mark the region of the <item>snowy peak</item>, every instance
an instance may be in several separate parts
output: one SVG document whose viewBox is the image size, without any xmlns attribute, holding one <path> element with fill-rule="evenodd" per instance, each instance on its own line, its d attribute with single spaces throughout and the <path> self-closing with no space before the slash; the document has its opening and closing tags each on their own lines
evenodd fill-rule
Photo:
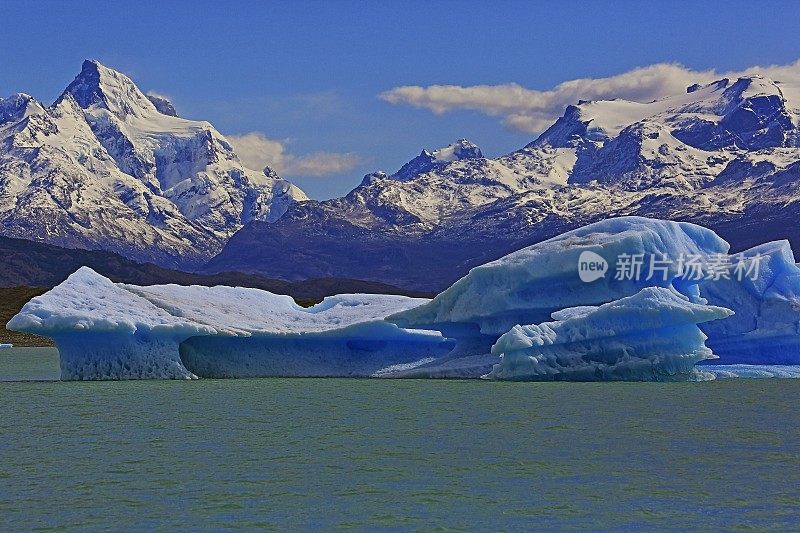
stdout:
<svg viewBox="0 0 800 533">
<path fill-rule="evenodd" d="M 668 184 L 679 188 L 696 187 L 712 181 L 731 160 L 759 151 L 790 149 L 800 146 L 800 87 L 793 83 L 783 83 L 754 75 L 732 80 L 725 78 L 704 85 L 692 84 L 684 92 L 649 102 L 637 102 L 617 99 L 613 100 L 582 101 L 567 107 L 562 117 L 519 153 L 518 159 L 528 159 L 524 167 L 548 169 L 547 159 L 560 151 L 571 154 L 573 159 L 561 161 L 572 165 L 564 169 L 570 183 L 612 183 L 637 190 Z"/>
<path fill-rule="evenodd" d="M 0 231 L 1 235 L 35 239 L 64 247 L 112 250 L 138 261 L 154 261 L 170 267 L 201 264 L 219 250 L 229 236 L 250 220 L 276 221 L 294 202 L 308 199 L 298 188 L 276 176 L 270 169 L 262 173 L 244 167 L 228 141 L 208 122 L 178 118 L 170 101 L 156 95 L 147 96 L 126 76 L 95 61 L 84 61 L 81 71 L 51 107 L 45 107 L 23 93 L 0 99 Z"/>
<path fill-rule="evenodd" d="M 704 85 L 696 84 L 674 95 L 648 102 L 613 100 L 582 101 L 567 107 L 563 115 L 535 141 L 524 148 L 495 159 L 484 158 L 478 147 L 464 139 L 440 149 L 423 151 L 394 174 L 375 173 L 365 176 L 363 183 L 344 199 L 352 202 L 352 212 L 371 211 L 360 220 L 373 219 L 394 226 L 408 220 L 434 227 L 468 210 L 478 211 L 517 195 L 533 194 L 539 199 L 556 197 L 563 188 L 607 187 L 634 192 L 662 189 L 672 194 L 684 194 L 710 186 L 721 175 L 732 175 L 732 168 L 784 168 L 796 160 L 791 151 L 798 146 L 797 111 L 790 107 L 786 93 L 793 94 L 791 84 L 783 84 L 758 76 L 747 76 L 735 80 L 721 79 Z"/>
<path fill-rule="evenodd" d="M 416 157 L 401 167 L 402 168 L 390 177 L 399 181 L 406 181 L 427 172 L 451 162 L 470 159 L 482 158 L 483 155 L 479 147 L 466 139 L 463 138 L 447 146 L 432 151 L 424 150 Z"/>
<path fill-rule="evenodd" d="M 716 99 L 709 98 L 671 110 L 674 116 L 665 118 L 664 122 L 671 126 L 673 135 L 688 145 L 702 150 L 717 150 L 731 148 L 753 150 L 794 146 L 797 138 L 796 118 L 787 106 L 788 102 L 778 84 L 771 80 L 758 76 L 747 76 L 739 79 L 725 88 Z M 711 84 L 718 91 L 728 79 Z"/>
<path fill-rule="evenodd" d="M 30 115 L 40 113 L 44 111 L 44 107 L 31 96 L 23 93 L 16 93 L 5 99 L 0 97 L 0 125 L 21 120 Z"/>
<path fill-rule="evenodd" d="M 97 107 L 106 109 L 122 120 L 129 115 L 140 117 L 146 116 L 158 112 L 155 106 L 138 88 L 131 79 L 119 72 L 106 67 L 94 60 L 84 60 L 81 71 L 66 89 L 61 98 L 66 94 L 71 94 L 81 108 L 86 109 Z"/>
<path fill-rule="evenodd" d="M 584 117 L 581 108 L 576 105 L 570 105 L 565 110 L 564 114 L 535 140 L 524 148 L 533 149 L 544 147 L 561 148 L 569 148 L 577 146 L 584 140 L 592 140 L 603 141 L 609 138 L 603 131 L 590 132 L 589 125 L 592 119 Z"/>
<path fill-rule="evenodd" d="M 790 146 L 792 137 L 789 131 L 799 121 L 787 107 L 786 88 L 794 94 L 794 88 L 777 83 L 769 79 L 754 75 L 740 78 L 734 82 L 726 78 L 705 85 L 695 84 L 688 87 L 685 93 L 670 96 L 650 102 L 639 102 L 616 99 L 612 100 L 582 101 L 576 105 L 568 106 L 563 116 L 527 147 L 575 147 L 587 142 L 602 144 L 616 137 L 626 128 L 641 121 L 650 120 L 666 124 L 675 136 L 690 146 L 703 149 L 717 149 L 736 146 L 748 149 L 784 146 Z"/>
<path fill-rule="evenodd" d="M 462 138 L 446 147 L 435 150 L 430 155 L 438 162 L 450 162 L 458 160 L 481 158 L 483 155 L 479 147 L 468 140 Z"/>
</svg>

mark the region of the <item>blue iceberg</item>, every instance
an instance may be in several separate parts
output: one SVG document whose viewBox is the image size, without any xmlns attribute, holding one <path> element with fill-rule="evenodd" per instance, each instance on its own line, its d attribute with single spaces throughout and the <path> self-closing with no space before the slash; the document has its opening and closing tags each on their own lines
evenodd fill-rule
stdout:
<svg viewBox="0 0 800 533">
<path fill-rule="evenodd" d="M 701 327 L 709 337 L 707 344 L 721 357 L 717 364 L 800 365 L 800 267 L 796 264 L 789 242 L 784 240 L 766 243 L 732 256 L 730 264 L 734 265 L 729 276 L 715 280 L 705 280 L 700 286 L 701 295 L 711 303 L 730 308 L 735 311 L 735 315 L 724 320 L 705 324 Z M 733 271 L 738 266 L 742 269 L 738 272 Z"/>
<path fill-rule="evenodd" d="M 730 245 L 710 230 L 694 224 L 650 219 L 641 217 L 623 217 L 594 223 L 520 250 L 497 260 L 472 269 L 466 276 L 425 304 L 390 316 L 388 320 L 402 327 L 436 330 L 457 341 L 456 348 L 445 358 L 420 366 L 405 374 L 414 377 L 477 377 L 487 374 L 499 360 L 490 351 L 499 337 L 517 325 L 536 324 L 549 320 L 552 314 L 563 310 L 604 304 L 634 295 L 648 287 L 662 287 L 677 291 L 693 302 L 703 303 L 696 280 L 682 278 L 683 271 L 678 263 L 661 262 L 650 272 L 651 263 L 639 265 L 639 272 L 617 270 L 621 258 L 665 258 L 692 257 L 701 259 L 727 253 Z M 581 270 L 586 257 L 596 269 L 587 274 Z"/>
<path fill-rule="evenodd" d="M 464 277 L 426 304 L 393 315 L 388 319 L 402 326 L 450 330 L 472 330 L 478 334 L 498 337 L 515 325 L 536 323 L 549 319 L 552 312 L 571 307 L 602 304 L 632 295 L 649 286 L 673 287 L 691 298 L 697 298 L 697 282 L 679 280 L 679 264 L 666 264 L 650 276 L 646 265 L 641 265 L 640 276 L 616 276 L 613 268 L 619 258 L 638 256 L 651 257 L 708 256 L 727 253 L 730 245 L 710 230 L 690 223 L 666 221 L 637 217 L 620 217 L 591 224 L 528 247 L 486 264 L 474 268 Z M 600 276 L 586 282 L 580 275 L 581 259 L 588 253 L 598 262 L 604 262 L 606 269 Z"/>
<path fill-rule="evenodd" d="M 476 268 L 432 300 L 382 295 L 336 295 L 311 308 L 301 308 L 290 298 L 255 289 L 225 287 L 141 286 L 114 283 L 85 267 L 49 292 L 30 301 L 7 327 L 53 338 L 59 348 L 63 379 L 105 379 L 286 376 L 331 376 L 585 380 L 684 380 L 741 375 L 795 375 L 790 366 L 800 364 L 800 272 L 787 241 L 764 244 L 742 254 L 728 255 L 729 245 L 711 230 L 693 224 L 626 216 L 592 224 L 526 248 Z M 785 365 L 782 369 L 762 370 L 763 365 Z M 732 264 L 751 275 L 738 277 Z M 711 359 L 716 367 L 702 367 Z"/>
<path fill-rule="evenodd" d="M 717 358 L 704 343 L 706 337 L 697 324 L 728 317 L 734 313 L 726 308 L 694 303 L 673 289 L 652 287 L 643 289 L 637 294 L 595 307 L 578 307 L 553 313 L 553 320 L 536 325 L 515 326 L 499 338 L 491 351 L 501 359 L 485 377 L 493 379 L 550 381 L 555 380 L 584 381 L 692 381 L 713 379 L 713 375 L 699 371 L 695 365 L 699 361 Z"/>
</svg>

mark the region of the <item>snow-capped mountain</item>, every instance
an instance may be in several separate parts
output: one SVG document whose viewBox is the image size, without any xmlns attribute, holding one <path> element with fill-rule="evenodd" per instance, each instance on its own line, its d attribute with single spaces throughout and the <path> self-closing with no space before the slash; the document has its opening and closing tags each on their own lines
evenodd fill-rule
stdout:
<svg viewBox="0 0 800 533">
<path fill-rule="evenodd" d="M 347 196 L 321 202 L 309 201 L 302 192 L 267 168 L 262 172 L 245 168 L 226 139 L 208 123 L 180 118 L 167 98 L 144 94 L 127 76 L 88 60 L 77 77 L 51 106 L 22 93 L 0 100 L 0 234 L 74 248 L 114 251 L 132 259 L 169 267 L 209 271 L 236 270 L 284 278 L 345 277 L 386 282 L 412 289 L 434 290 L 447 286 L 470 267 L 577 226 L 612 216 L 635 214 L 698 222 L 711 227 L 740 249 L 771 238 L 788 238 L 800 244 L 800 87 L 755 76 L 691 86 L 683 93 L 647 103 L 619 100 L 578 102 L 528 146 L 497 158 L 486 158 L 475 144 L 463 139 L 440 149 L 424 150 L 394 173 L 372 172 Z"/>
<path fill-rule="evenodd" d="M 267 168 L 262 172 L 244 168 L 228 141 L 210 123 L 179 118 L 170 102 L 162 97 L 146 96 L 128 77 L 93 61 L 84 61 L 81 72 L 50 107 L 23 93 L 0 100 L 0 234 L 69 247 L 115 251 L 132 259 L 185 268 L 199 265 L 218 252 L 231 234 L 252 220 L 276 221 L 293 203 L 307 199 L 303 192 Z"/>
<path fill-rule="evenodd" d="M 498 158 L 484 158 L 478 148 L 464 139 L 441 150 L 424 151 L 392 175 L 382 172 L 367 175 L 360 185 L 343 198 L 293 205 L 276 224 L 250 223 L 233 236 L 222 252 L 207 265 L 207 270 L 242 270 L 289 278 L 333 275 L 383 281 L 409 287 L 439 290 L 465 273 L 468 268 L 575 227 L 607 217 L 634 214 L 694 221 L 710 226 L 740 249 L 776 237 L 800 242 L 800 87 L 753 76 L 688 87 L 686 92 L 648 103 L 619 100 L 583 102 L 568 107 L 562 117 L 526 147 Z"/>
</svg>

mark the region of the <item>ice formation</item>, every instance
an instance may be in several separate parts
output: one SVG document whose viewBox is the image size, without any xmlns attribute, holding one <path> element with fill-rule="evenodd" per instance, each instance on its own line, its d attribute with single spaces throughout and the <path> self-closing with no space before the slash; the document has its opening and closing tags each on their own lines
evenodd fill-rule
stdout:
<svg viewBox="0 0 800 533">
<path fill-rule="evenodd" d="M 665 221 L 636 217 L 621 217 L 591 224 L 515 252 L 495 261 L 473 268 L 466 276 L 424 305 L 393 315 L 389 319 L 403 327 L 423 327 L 448 331 L 452 328 L 471 329 L 477 334 L 497 337 L 518 324 L 532 324 L 547 320 L 553 312 L 570 307 L 602 304 L 635 294 L 647 286 L 675 287 L 689 297 L 697 297 L 696 283 L 684 283 L 678 279 L 678 266 L 672 263 L 649 279 L 646 268 L 638 279 L 616 279 L 614 268 L 617 257 L 639 255 L 676 258 L 682 254 L 705 256 L 727 252 L 730 246 L 711 230 L 689 223 Z M 584 252 L 592 252 L 605 261 L 608 269 L 603 277 L 585 283 L 579 276 L 579 259 Z"/>
<path fill-rule="evenodd" d="M 695 303 L 673 289 L 653 287 L 643 289 L 639 293 L 596 307 L 587 306 L 564 310 L 553 314 L 554 321 L 534 325 L 516 326 L 502 336 L 492 348 L 492 353 L 501 356 L 501 360 L 486 377 L 491 379 L 596 381 L 618 380 L 641 381 L 666 381 L 706 379 L 713 378 L 695 369 L 697 361 L 716 358 L 704 344 L 706 337 L 696 324 L 727 317 L 733 314 L 729 309 Z"/>
<path fill-rule="evenodd" d="M 392 315 L 387 319 L 402 327 L 427 328 L 440 331 L 448 337 L 457 339 L 457 345 L 448 357 L 407 371 L 405 375 L 420 377 L 478 377 L 489 373 L 499 359 L 489 353 L 497 338 L 519 324 L 535 324 L 549 320 L 554 313 L 583 306 L 596 306 L 636 294 L 647 286 L 673 287 L 693 301 L 701 303 L 696 282 L 685 282 L 679 278 L 678 265 L 672 264 L 650 276 L 645 266 L 640 276 L 616 277 L 615 264 L 619 257 L 640 254 L 650 257 L 706 256 L 728 252 L 728 244 L 710 230 L 693 224 L 649 219 L 640 217 L 624 217 L 598 222 L 523 249 L 497 260 L 472 269 L 470 273 L 426 304 Z M 578 263 L 588 254 L 606 267 L 589 281 L 581 279 Z"/>
<path fill-rule="evenodd" d="M 7 327 L 53 338 L 60 350 L 62 379 L 93 379 L 299 376 L 444 377 L 543 380 L 683 380 L 738 376 L 791 376 L 800 368 L 800 270 L 786 241 L 761 245 L 744 253 L 743 269 L 757 275 L 735 276 L 734 272 L 712 279 L 687 277 L 677 261 L 664 261 L 659 271 L 648 272 L 646 263 L 634 276 L 615 271 L 621 257 L 675 258 L 728 258 L 728 244 L 712 231 L 693 224 L 628 217 L 599 222 L 545 241 L 478 267 L 432 300 L 380 295 L 338 295 L 306 310 L 289 298 L 254 289 L 166 285 L 146 287 L 114 283 L 87 268 L 80 269 L 61 285 L 29 302 Z M 581 270 L 587 256 L 594 270 Z M 714 367 L 694 364 L 713 359 Z"/>
<path fill-rule="evenodd" d="M 427 357 L 442 357 L 453 345 L 437 332 L 405 330 L 383 320 L 386 315 L 420 305 L 428 300 L 384 295 L 341 295 L 329 297 L 314 307 L 302 308 L 289 297 L 247 288 L 183 286 L 172 285 L 141 287 L 114 283 L 85 266 L 49 292 L 30 301 L 7 325 L 11 329 L 51 337 L 59 349 L 62 379 L 113 379 L 280 376 L 369 376 L 395 365 L 409 364 Z"/>
<path fill-rule="evenodd" d="M 703 365 L 701 368 L 703 373 L 710 373 L 716 378 L 791 378 L 796 379 L 800 378 L 800 365 L 771 365 L 767 364 L 761 365 L 737 364 L 724 365 L 714 364 L 712 365 Z"/>
<path fill-rule="evenodd" d="M 776 241 L 757 246 L 740 254 L 743 266 L 741 272 L 733 272 L 726 278 L 705 281 L 700 285 L 701 295 L 711 303 L 733 309 L 736 314 L 726 320 L 708 323 L 701 326 L 709 337 L 708 344 L 720 357 L 719 364 L 755 364 L 800 365 L 800 268 L 796 263 L 788 241 Z M 733 256 L 733 265 L 739 265 L 738 256 Z"/>
<path fill-rule="evenodd" d="M 499 337 L 518 325 L 539 324 L 551 319 L 560 321 L 582 316 L 598 305 L 617 301 L 636 294 L 646 287 L 671 288 L 695 304 L 709 304 L 735 311 L 732 317 L 701 323 L 700 328 L 708 337 L 706 345 L 721 358 L 714 364 L 800 364 L 800 270 L 786 241 L 763 244 L 739 255 L 727 256 L 729 245 L 710 230 L 693 224 L 656 220 L 638 217 L 624 217 L 599 222 L 553 238 L 478 267 L 428 303 L 393 315 L 387 319 L 403 327 L 436 329 L 459 342 L 448 358 L 434 361 L 407 371 L 408 375 L 452 375 L 471 377 L 482 370 L 492 376 L 500 376 L 496 371 L 489 372 L 493 362 L 486 354 Z M 678 257 L 699 257 L 702 263 L 712 262 L 715 257 L 728 257 L 731 267 L 728 277 L 694 279 L 679 270 Z M 672 259 L 651 276 L 646 263 L 635 277 L 618 276 L 614 266 L 621 256 L 637 256 Z M 581 279 L 578 262 L 587 252 L 603 267 L 592 276 Z M 749 274 L 735 273 L 733 267 L 741 256 L 746 258 L 741 266 Z M 635 314 L 630 314 L 630 321 L 639 322 Z"/>
</svg>

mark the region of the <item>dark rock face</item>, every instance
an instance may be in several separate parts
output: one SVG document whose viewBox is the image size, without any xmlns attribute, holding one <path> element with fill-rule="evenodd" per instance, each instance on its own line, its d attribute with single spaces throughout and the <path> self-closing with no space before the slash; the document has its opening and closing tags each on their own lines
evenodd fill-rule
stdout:
<svg viewBox="0 0 800 533">
<path fill-rule="evenodd" d="M 94 61 L 90 60 L 84 60 L 81 71 L 71 83 L 66 87 L 65 94 L 70 93 L 80 107 L 86 108 L 92 105 L 103 101 L 104 97 L 101 86 L 98 64 Z"/>
<path fill-rule="evenodd" d="M 173 105 L 170 101 L 165 98 L 151 94 L 146 94 L 147 98 L 151 101 L 158 111 L 163 114 L 169 116 L 177 117 L 178 116 L 175 109 Z"/>
</svg>

